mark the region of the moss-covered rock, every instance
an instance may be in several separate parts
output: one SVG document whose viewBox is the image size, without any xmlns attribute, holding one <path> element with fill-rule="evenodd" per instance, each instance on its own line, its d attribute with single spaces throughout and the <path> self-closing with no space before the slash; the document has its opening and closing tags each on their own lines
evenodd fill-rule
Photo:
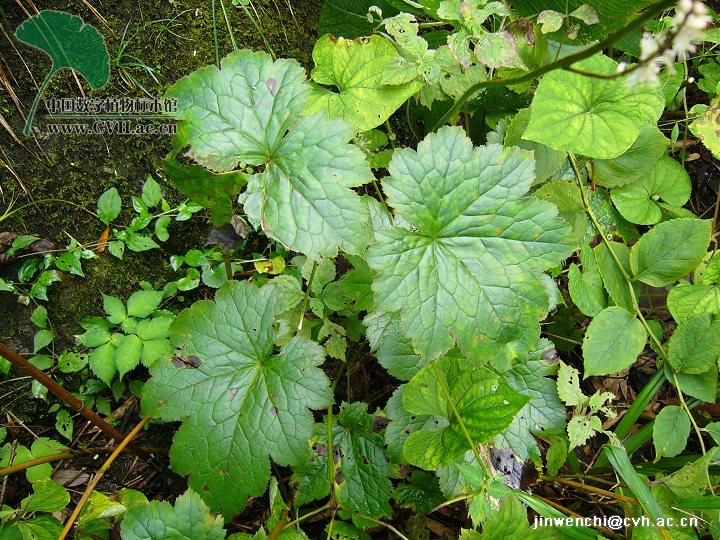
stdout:
<svg viewBox="0 0 720 540">
<path fill-rule="evenodd" d="M 110 187 L 117 187 L 125 208 L 115 223 L 126 225 L 131 217 L 130 196 L 139 194 L 148 174 L 158 180 L 171 204 L 184 199 L 163 178 L 162 159 L 170 149 L 171 136 L 107 135 L 62 135 L 22 137 L 27 112 L 50 66 L 49 56 L 16 40 L 10 48 L 5 37 L 0 35 L 3 67 L 13 94 L 0 88 L 0 113 L 10 129 L 0 127 L 0 216 L 9 206 L 37 202 L 0 223 L 0 231 L 34 234 L 64 248 L 73 237 L 83 246 L 95 246 L 105 227 L 94 215 L 98 196 Z M 215 2 L 216 31 L 213 24 L 212 2 L 195 3 L 179 0 L 119 1 L 101 4 L 90 2 L 98 11 L 93 12 L 85 4 L 73 1 L 41 0 L 34 3 L 38 10 L 49 9 L 70 12 L 97 28 L 105 38 L 111 60 L 111 79 L 104 88 L 93 93 L 87 83 L 66 69 L 55 75 L 42 99 L 55 97 L 138 98 L 161 95 L 176 80 L 234 50 L 228 27 L 232 30 L 237 47 L 268 51 L 265 41 L 244 10 L 226 0 L 224 13 L 219 0 Z M 123 262 L 104 252 L 99 258 L 82 261 L 86 277 L 70 276 L 50 287 L 46 305 L 55 334 L 58 352 L 72 344 L 72 335 L 81 331 L 76 321 L 102 313 L 102 292 L 126 299 L 144 280 L 159 288 L 178 277 L 169 266 L 168 256 L 202 246 L 211 226 L 202 214 L 184 223 L 173 222 L 169 229 L 171 238 L 162 249 L 139 253 L 127 251 Z M 320 1 L 254 0 L 248 8 L 277 57 L 294 57 L 309 69 Z M 0 340 L 22 353 L 31 351 L 34 328 L 29 319 L 33 306 L 18 305 L 15 295 L 0 291 Z M 17 4 L 11 2 L 1 7 L 6 36 L 14 36 L 15 30 L 27 17 Z M 0 266 L 0 278 L 16 282 L 19 262 Z M 45 130 L 47 110 L 41 103 L 33 127 Z"/>
</svg>

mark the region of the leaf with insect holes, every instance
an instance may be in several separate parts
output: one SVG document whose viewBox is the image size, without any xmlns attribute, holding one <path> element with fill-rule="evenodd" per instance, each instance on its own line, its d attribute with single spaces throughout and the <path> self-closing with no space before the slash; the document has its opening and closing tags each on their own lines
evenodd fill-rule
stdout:
<svg viewBox="0 0 720 540">
<path fill-rule="evenodd" d="M 558 215 L 552 203 L 525 196 L 534 178 L 534 163 L 531 153 L 515 148 L 505 149 L 498 145 L 474 148 L 461 128 L 445 127 L 421 142 L 417 151 L 409 149 L 396 150 L 389 168 L 391 175 L 382 179 L 383 188 L 396 215 L 408 220 L 409 227 L 397 225 L 374 232 L 377 242 L 369 249 L 366 260 L 377 273 L 374 284 L 376 309 L 380 311 L 400 311 L 403 334 L 411 338 L 414 349 L 426 360 L 437 358 L 457 344 L 466 357 L 475 358 L 479 355 L 496 356 L 537 346 L 540 319 L 544 318 L 549 307 L 548 293 L 537 274 L 562 262 L 574 249 L 569 227 Z"/>
<path fill-rule="evenodd" d="M 240 50 L 232 53 L 223 60 L 220 69 L 215 66 L 205 67 L 180 80 L 168 90 L 166 97 L 178 99 L 177 112 L 180 133 L 192 146 L 194 158 L 198 163 L 219 173 L 233 171 L 241 163 L 259 168 L 254 174 L 243 173 L 248 184 L 240 199 L 248 216 L 260 223 L 266 234 L 293 250 L 304 253 L 314 260 L 336 256 L 339 249 L 352 254 L 362 254 L 368 240 L 368 209 L 362 199 L 350 189 L 373 180 L 373 176 L 362 151 L 348 142 L 355 130 L 344 121 L 319 114 L 301 115 L 311 88 L 305 82 L 304 70 L 296 61 L 282 59 L 274 62 L 267 54 Z"/>
<path fill-rule="evenodd" d="M 30 110 L 23 133 L 28 137 L 37 106 L 47 84 L 56 73 L 63 69 L 72 69 L 84 77 L 95 91 L 100 89 L 109 81 L 110 65 L 109 55 L 102 34 L 93 26 L 85 24 L 81 18 L 61 11 L 44 10 L 24 21 L 16 30 L 18 40 L 41 50 L 51 57 L 52 66 Z"/>
<path fill-rule="evenodd" d="M 360 132 L 365 132 L 383 123 L 410 97 L 423 86 L 420 82 L 415 81 L 394 85 L 382 85 L 384 67 L 399 56 L 391 42 L 379 36 L 351 40 L 325 35 L 318 40 L 313 51 L 314 68 L 311 75 L 315 84 L 309 98 L 306 112 L 327 111 L 329 116 L 342 118 L 350 123 Z M 340 92 L 324 88 L 318 85 L 336 86 Z"/>
<path fill-rule="evenodd" d="M 403 394 L 407 385 L 404 384 L 398 387 L 388 400 L 385 410 L 387 417 L 390 421 L 385 432 L 385 439 L 388 452 L 394 463 L 407 464 L 408 462 L 403 453 L 403 447 L 408 437 L 415 431 L 422 429 L 435 429 L 443 418 L 439 415 L 427 414 L 416 415 L 407 411 L 403 405 Z"/>
<path fill-rule="evenodd" d="M 135 507 L 127 511 L 123 519 L 121 532 L 123 540 L 171 539 L 220 540 L 225 538 L 226 534 L 223 528 L 224 522 L 223 517 L 213 517 L 199 495 L 189 488 L 184 494 L 177 498 L 174 507 L 165 501 L 152 501 L 148 504 Z"/>
<path fill-rule="evenodd" d="M 182 425 L 175 437 L 170 454 L 173 471 L 190 476 L 189 485 L 202 496 L 211 509 L 230 516 L 242 511 L 249 496 L 260 496 L 266 488 L 270 475 L 270 457 L 278 465 L 296 465 L 308 459 L 308 441 L 313 429 L 313 417 L 309 409 L 318 409 L 329 405 L 332 401 L 328 378 L 317 367 L 325 361 L 325 350 L 316 343 L 298 336 L 285 343 L 278 354 L 273 354 L 274 318 L 284 307 L 285 295 L 271 284 L 258 288 L 250 282 L 229 281 L 217 291 L 214 301 L 204 300 L 181 312 L 170 328 L 172 344 L 203 360 L 197 368 L 176 368 L 167 357 L 158 359 L 151 368 L 152 377 L 143 388 L 143 407 L 147 413 L 167 421 L 183 421 Z"/>
<path fill-rule="evenodd" d="M 384 448 L 382 436 L 374 431 L 374 416 L 367 414 L 367 403 L 357 402 L 350 404 L 342 402 L 337 419 L 338 425 L 334 426 L 332 439 L 334 447 L 332 453 L 336 466 L 334 489 L 339 504 L 343 507 L 373 518 L 393 515 L 389 502 L 392 491 L 392 485 L 389 479 L 397 476 L 396 466 L 389 462 Z M 318 425 L 317 434 L 313 439 L 314 456 L 308 462 L 296 467 L 293 481 L 299 481 L 301 488 L 298 494 L 299 499 L 306 502 L 323 496 L 329 492 L 328 467 L 327 431 L 324 425 Z"/>
</svg>

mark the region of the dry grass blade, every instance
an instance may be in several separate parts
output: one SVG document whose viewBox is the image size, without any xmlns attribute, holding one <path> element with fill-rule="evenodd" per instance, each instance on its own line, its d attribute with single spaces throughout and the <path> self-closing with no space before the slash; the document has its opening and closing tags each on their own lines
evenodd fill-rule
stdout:
<svg viewBox="0 0 720 540">
<path fill-rule="evenodd" d="M 22 3 L 20 0 L 15 0 L 16 4 L 21 8 L 28 18 L 30 18 L 32 15 Z M 36 10 L 35 10 L 36 12 L 38 11 Z"/>
<path fill-rule="evenodd" d="M 289 46 L 291 44 L 287 34 L 287 32 L 285 28 L 282 15 L 280 11 L 279 7 L 275 1 L 276 0 L 273 0 L 273 4 L 278 14 L 278 19 L 281 25 L 285 39 Z"/>
<path fill-rule="evenodd" d="M 23 108 L 18 97 L 17 96 L 1 64 L 0 65 L 0 82 L 5 89 L 16 106 L 22 117 L 25 122 L 26 118 L 23 112 Z M 4 57 L 0 56 L 0 60 L 2 60 L 2 63 L 6 63 Z"/>
<path fill-rule="evenodd" d="M 292 6 L 290 0 L 286 0 L 286 5 L 287 5 L 289 9 L 294 22 L 297 28 L 300 29 L 300 26 L 297 20 L 293 11 Z"/>
<path fill-rule="evenodd" d="M 32 72 L 21 53 L 17 48 L 14 43 L 13 39 L 9 36 L 4 26 L 0 24 L 0 29 L 7 40 L 10 44 L 14 51 L 20 59 L 30 76 L 37 91 L 39 88 L 39 84 L 35 79 Z"/>
<path fill-rule="evenodd" d="M 83 3 L 93 14 L 113 35 L 113 36 L 118 37 L 116 32 L 111 28 L 105 18 L 100 14 L 98 10 L 86 0 L 83 0 Z"/>
<path fill-rule="evenodd" d="M 7 122 L 2 114 L 0 114 L 0 125 L 1 125 L 9 132 L 12 137 L 19 145 L 24 146 L 23 142 L 18 138 L 14 131 L 11 127 Z"/>
<path fill-rule="evenodd" d="M 110 466 L 123 450 L 128 443 L 135 437 L 146 423 L 150 420 L 150 416 L 145 416 L 138 424 L 118 446 L 111 456 L 109 457 L 98 472 L 93 480 L 89 485 L 75 509 L 73 513 L 66 523 L 64 528 L 58 540 L 64 540 L 69 532 L 83 507 L 90 495 L 106 472 Z"/>
</svg>

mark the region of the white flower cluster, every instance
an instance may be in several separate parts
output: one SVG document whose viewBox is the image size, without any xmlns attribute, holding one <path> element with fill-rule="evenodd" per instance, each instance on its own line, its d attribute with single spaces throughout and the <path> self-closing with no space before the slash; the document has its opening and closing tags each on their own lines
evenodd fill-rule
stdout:
<svg viewBox="0 0 720 540">
<path fill-rule="evenodd" d="M 700 41 L 706 27 L 712 19 L 707 13 L 707 7 L 699 0 L 679 0 L 672 23 L 672 28 L 662 31 L 654 36 L 649 32 L 645 33 L 640 42 L 640 63 L 637 68 L 633 69 L 627 81 L 628 86 L 633 86 L 645 82 L 649 82 L 655 85 L 659 83 L 658 74 L 664 65 L 674 72 L 673 64 L 677 60 L 684 60 L 688 52 L 694 52 L 696 47 L 695 42 Z M 622 74 L 626 69 L 626 63 L 620 63 L 617 71 Z"/>
</svg>

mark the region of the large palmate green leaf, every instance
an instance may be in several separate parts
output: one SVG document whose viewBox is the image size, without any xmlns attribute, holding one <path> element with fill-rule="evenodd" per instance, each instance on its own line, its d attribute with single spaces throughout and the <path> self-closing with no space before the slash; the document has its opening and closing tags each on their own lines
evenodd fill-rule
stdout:
<svg viewBox="0 0 720 540">
<path fill-rule="evenodd" d="M 612 199 L 620 213 L 632 223 L 643 225 L 651 225 L 659 222 L 662 217 L 662 211 L 657 202 L 660 198 L 668 204 L 677 207 L 683 206 L 689 199 L 691 192 L 691 183 L 689 175 L 681 164 L 667 156 L 663 156 L 653 168 L 636 180 L 629 184 L 613 188 L 611 192 Z"/>
<path fill-rule="evenodd" d="M 367 207 L 351 188 L 372 180 L 372 174 L 362 152 L 346 142 L 353 136 L 354 129 L 346 122 L 321 115 L 301 116 L 310 89 L 301 66 L 293 60 L 272 61 L 267 54 L 241 50 L 230 54 L 222 62 L 221 69 L 211 66 L 199 70 L 177 82 L 165 95 L 178 100 L 179 131 L 192 145 L 194 160 L 216 172 L 230 172 L 240 164 L 261 168 L 256 174 L 247 175 L 248 186 L 241 198 L 248 216 L 259 221 L 267 234 L 294 250 L 302 252 L 314 259 L 336 255 L 339 247 L 348 253 L 361 254 L 368 239 L 367 222 L 369 218 Z"/>
<path fill-rule="evenodd" d="M 74 69 L 86 79 L 93 89 L 100 89 L 108 82 L 110 71 L 109 55 L 103 37 L 93 26 L 85 24 L 81 18 L 64 12 L 44 10 L 25 21 L 16 31 L 16 35 L 19 40 L 41 50 L 51 57 L 52 66 L 33 103 L 23 133 L 28 136 L 39 100 L 52 77 L 61 69 Z"/>
<path fill-rule="evenodd" d="M 457 410 L 474 444 L 488 442 L 511 424 L 514 417 L 531 399 L 515 391 L 495 373 L 485 368 L 466 365 L 467 361 L 444 358 L 424 368 L 408 383 L 404 390 L 402 399 L 404 409 L 415 415 L 431 415 L 437 417 L 431 429 L 420 429 L 410 434 L 404 444 L 403 452 L 409 463 L 433 471 L 439 464 L 446 465 L 472 448 L 453 409 Z M 446 396 L 443 386 L 447 389 L 449 395 Z"/>
<path fill-rule="evenodd" d="M 633 274 L 639 280 L 654 287 L 661 287 L 674 283 L 695 269 L 706 256 L 711 237 L 712 221 L 687 218 L 666 221 L 657 225 L 649 231 L 634 245 L 630 255 L 630 263 Z"/>
<path fill-rule="evenodd" d="M 369 130 L 385 122 L 405 101 L 422 87 L 421 83 L 414 81 L 396 85 L 382 85 L 383 71 L 388 63 L 398 57 L 398 53 L 389 41 L 377 35 L 366 39 L 348 40 L 327 35 L 319 39 L 313 51 L 313 58 L 316 65 L 311 74 L 313 81 L 319 85 L 337 86 L 339 93 L 316 85 L 310 95 L 306 112 L 327 111 L 331 117 L 340 117 L 351 123 L 360 133 Z"/>
<path fill-rule="evenodd" d="M 643 123 L 662 113 L 664 102 L 659 91 L 637 87 L 630 91 L 623 80 L 608 80 L 588 77 L 575 73 L 558 70 L 547 74 L 539 84 L 531 108 L 532 114 L 523 138 L 544 144 L 556 150 L 573 152 L 594 158 L 605 159 L 616 158 L 628 150 L 638 137 Z M 610 75 L 616 72 L 617 64 L 607 56 L 597 55 L 573 65 L 577 69 L 602 75 Z"/>
<path fill-rule="evenodd" d="M 368 252 L 367 261 L 377 272 L 374 286 L 377 310 L 401 311 L 402 332 L 411 339 L 415 351 L 428 360 L 439 357 L 457 344 L 467 357 L 487 356 L 536 346 L 539 320 L 545 316 L 549 306 L 548 294 L 536 273 L 558 264 L 573 251 L 569 227 L 559 218 L 553 204 L 532 198 L 523 198 L 533 181 L 534 163 L 530 153 L 516 148 L 504 149 L 498 145 L 474 148 L 461 128 L 446 127 L 422 140 L 417 151 L 406 149 L 396 151 L 389 167 L 392 176 L 383 178 L 383 187 L 396 214 L 407 220 L 409 228 L 396 226 L 375 232 L 377 242 Z"/>
<path fill-rule="evenodd" d="M 171 328 L 172 343 L 203 360 L 198 368 L 177 368 L 167 359 L 159 359 L 151 370 L 153 377 L 145 386 L 143 405 L 148 413 L 168 421 L 182 421 L 183 425 L 175 436 L 170 456 L 173 469 L 182 474 L 190 474 L 189 486 L 202 495 L 212 510 L 231 515 L 241 512 L 249 495 L 259 495 L 265 490 L 270 474 L 270 456 L 278 465 L 296 464 L 308 458 L 308 438 L 312 435 L 313 417 L 309 410 L 327 406 L 332 401 L 327 377 L 316 367 L 324 361 L 324 349 L 316 343 L 298 336 L 284 344 L 279 354 L 273 355 L 273 317 L 283 309 L 284 297 L 276 287 L 268 284 L 259 289 L 251 283 L 231 281 L 219 288 L 214 301 L 204 300 L 181 312 Z"/>
<path fill-rule="evenodd" d="M 198 494 L 190 489 L 176 499 L 174 507 L 165 501 L 153 501 L 146 505 L 139 506 L 130 510 L 126 514 L 122 523 L 122 539 L 127 540 L 164 540 L 168 539 L 179 540 L 222 540 L 226 536 L 223 526 L 223 517 L 213 517 Z"/>
</svg>

